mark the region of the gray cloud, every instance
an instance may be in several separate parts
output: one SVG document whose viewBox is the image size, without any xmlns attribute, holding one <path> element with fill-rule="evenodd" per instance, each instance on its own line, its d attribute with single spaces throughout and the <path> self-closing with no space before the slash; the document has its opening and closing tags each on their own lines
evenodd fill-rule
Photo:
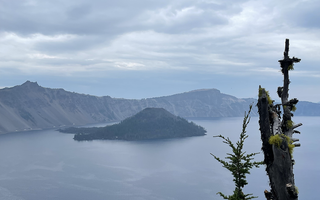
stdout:
<svg viewBox="0 0 320 200">
<path fill-rule="evenodd" d="M 69 36 L 71 37 L 64 40 L 48 40 L 40 42 L 35 44 L 33 48 L 38 51 L 40 51 L 46 53 L 52 53 L 57 54 L 70 53 L 89 50 L 93 48 L 98 48 L 104 45 L 108 45 L 109 40 L 107 40 L 103 38 L 95 36 Z"/>
<path fill-rule="evenodd" d="M 66 75 L 71 80 L 82 80 L 85 75 L 92 77 L 107 76 L 111 73 L 116 73 L 116 77 L 124 83 L 118 86 L 123 88 L 127 81 L 139 88 L 139 75 L 144 74 L 154 78 L 147 81 L 152 81 L 161 71 L 164 75 L 154 85 L 165 85 L 176 84 L 177 91 L 181 91 L 184 84 L 194 88 L 222 83 L 227 84 L 224 80 L 249 81 L 256 85 L 260 80 L 269 85 L 268 80 L 280 78 L 278 61 L 282 56 L 285 38 L 290 38 L 291 42 L 290 55 L 302 58 L 302 63 L 297 65 L 292 77 L 306 77 L 313 80 L 313 85 L 317 82 L 320 72 L 317 66 L 320 58 L 320 47 L 319 29 L 317 21 L 320 17 L 317 11 L 320 5 L 317 1 L 302 1 L 298 0 L 290 1 L 258 1 L 244 0 L 238 1 L 224 0 L 137 0 L 133 1 L 123 0 L 114 1 L 108 0 L 72 0 L 66 1 L 58 0 L 54 1 L 44 0 L 1 0 L 0 5 L 0 71 L 21 77 L 31 76 L 32 72 L 48 78 L 54 74 L 54 78 Z M 267 78 L 255 81 L 255 77 L 262 75 Z M 216 81 L 209 82 L 209 77 L 215 77 Z M 168 81 L 164 74 L 169 74 Z M 149 88 L 144 91 L 151 93 Z M 184 74 L 183 78 L 177 74 Z M 220 86 L 226 88 L 233 86 Z"/>
<path fill-rule="evenodd" d="M 146 1 L 142 0 L 136 1 L 101 1 L 97 0 L 92 2 L 84 1 L 14 1 L 4 0 L 1 7 L 1 19 L 2 23 L 1 30 L 18 33 L 23 35 L 28 34 L 39 33 L 47 35 L 64 34 L 104 34 L 109 35 L 140 30 L 160 30 L 164 32 L 185 32 L 200 27 L 211 26 L 217 24 L 226 23 L 227 20 L 221 16 L 219 12 L 230 12 L 225 5 L 214 4 L 205 2 L 196 3 L 193 1 Z"/>
<path fill-rule="evenodd" d="M 292 5 L 284 6 L 282 10 L 283 11 L 278 13 L 282 17 L 286 24 L 294 26 L 296 28 L 302 27 L 303 28 L 311 28 L 316 29 L 320 28 L 319 22 L 320 16 L 319 10 L 320 8 L 319 2 L 315 0 L 308 0 L 306 1 L 294 1 Z"/>
</svg>

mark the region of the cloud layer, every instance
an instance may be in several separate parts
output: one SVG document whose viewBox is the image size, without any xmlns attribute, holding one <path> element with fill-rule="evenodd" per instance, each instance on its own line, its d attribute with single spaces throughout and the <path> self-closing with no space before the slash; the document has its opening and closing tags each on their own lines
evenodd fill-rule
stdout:
<svg viewBox="0 0 320 200">
<path fill-rule="evenodd" d="M 302 82 L 306 79 L 311 83 L 305 87 L 319 89 L 320 69 L 316 66 L 320 59 L 319 20 L 320 2 L 309 0 L 284 1 L 216 0 L 138 0 L 134 1 L 76 0 L 63 1 L 33 0 L 1 0 L 0 5 L 0 72 L 3 80 L 2 87 L 14 83 L 7 80 L 21 80 L 15 77 L 29 77 L 39 80 L 39 77 L 48 77 L 41 79 L 53 82 L 58 79 L 70 83 L 79 83 L 84 77 L 99 80 L 101 85 L 121 81 L 137 87 L 146 87 L 147 80 L 162 91 L 161 85 L 168 86 L 174 81 L 189 82 L 191 87 L 215 87 L 240 97 L 251 96 L 257 91 L 247 92 L 253 90 L 253 86 L 247 88 L 243 82 L 251 82 L 255 89 L 261 84 L 274 87 L 280 83 L 268 83 L 279 78 L 281 84 L 281 75 L 277 61 L 282 57 L 285 37 L 291 40 L 290 55 L 302 58 L 302 63 L 298 64 L 292 78 Z M 175 90 L 171 89 L 168 93 L 181 91 L 188 88 L 174 83 Z M 145 93 L 138 91 L 142 96 L 131 96 L 136 97 L 158 95 L 147 88 Z M 141 76 L 150 77 L 140 85 L 133 85 L 141 80 Z M 310 97 L 305 98 L 314 101 L 320 101 L 320 96 Z M 211 77 L 218 81 L 206 81 Z M 221 77 L 228 80 L 224 85 Z M 43 81 L 44 85 L 52 86 L 47 82 Z M 86 82 L 87 88 L 90 88 L 90 83 Z M 155 81 L 158 73 L 159 82 Z M 126 89 L 119 86 L 119 91 Z M 88 91 L 74 88 L 83 92 Z"/>
</svg>

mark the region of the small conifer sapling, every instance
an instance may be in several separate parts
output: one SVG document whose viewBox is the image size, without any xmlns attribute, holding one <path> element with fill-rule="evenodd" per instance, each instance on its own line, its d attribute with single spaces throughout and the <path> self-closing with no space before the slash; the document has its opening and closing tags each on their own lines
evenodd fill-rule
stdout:
<svg viewBox="0 0 320 200">
<path fill-rule="evenodd" d="M 232 142 L 227 136 L 227 138 L 221 135 L 215 136 L 213 137 L 219 137 L 223 139 L 223 143 L 228 144 L 231 148 L 233 153 L 227 153 L 228 156 L 226 158 L 228 161 L 223 160 L 211 153 L 212 156 L 223 165 L 223 167 L 229 170 L 232 174 L 234 178 L 233 180 L 235 184 L 235 189 L 232 195 L 226 195 L 220 192 L 216 193 L 225 199 L 232 200 L 246 200 L 250 199 L 257 198 L 256 196 L 252 196 L 252 194 L 244 194 L 242 190 L 243 187 L 248 184 L 246 177 L 247 174 L 250 174 L 250 170 L 254 167 L 258 167 L 264 162 L 253 162 L 253 158 L 257 153 L 253 153 L 247 154 L 243 151 L 244 141 L 248 136 L 246 133 L 246 128 L 250 121 L 250 117 L 249 116 L 253 105 L 250 105 L 248 113 L 246 112 L 243 120 L 242 131 L 239 139 L 235 146 Z"/>
</svg>

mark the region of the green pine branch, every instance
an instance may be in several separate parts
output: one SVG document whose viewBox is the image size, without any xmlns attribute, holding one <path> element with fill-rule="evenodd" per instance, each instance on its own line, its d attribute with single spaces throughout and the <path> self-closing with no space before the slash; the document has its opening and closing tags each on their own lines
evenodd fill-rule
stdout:
<svg viewBox="0 0 320 200">
<path fill-rule="evenodd" d="M 254 156 L 259 153 L 253 153 L 247 154 L 243 149 L 245 139 L 249 137 L 246 133 L 246 128 L 250 121 L 250 117 L 249 116 L 252 109 L 252 105 L 250 105 L 248 113 L 246 113 L 243 120 L 242 131 L 239 139 L 235 146 L 232 142 L 227 136 L 227 138 L 222 135 L 214 136 L 215 137 L 219 137 L 223 139 L 223 143 L 229 145 L 233 153 L 227 153 L 226 160 L 223 160 L 211 153 L 211 155 L 227 169 L 231 172 L 234 178 L 233 180 L 235 184 L 235 189 L 232 195 L 228 196 L 220 192 L 217 193 L 224 199 L 233 200 L 247 200 L 257 198 L 251 194 L 244 194 L 242 190 L 243 187 L 249 183 L 246 180 L 246 174 L 250 174 L 250 170 L 254 167 L 258 167 L 264 162 L 252 162 Z"/>
</svg>

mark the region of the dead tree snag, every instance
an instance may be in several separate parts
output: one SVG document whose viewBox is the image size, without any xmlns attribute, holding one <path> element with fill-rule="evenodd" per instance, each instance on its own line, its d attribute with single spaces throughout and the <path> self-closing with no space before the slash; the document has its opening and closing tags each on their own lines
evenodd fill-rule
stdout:
<svg viewBox="0 0 320 200">
<path fill-rule="evenodd" d="M 283 87 L 278 87 L 277 93 L 281 99 L 281 104 L 274 104 L 267 91 L 259 85 L 259 97 L 258 101 L 259 121 L 262 144 L 262 149 L 264 153 L 264 162 L 266 165 L 266 170 L 269 177 L 271 192 L 264 191 L 267 200 L 297 200 L 298 196 L 297 191 L 295 186 L 293 170 L 294 161 L 292 158 L 292 152 L 294 147 L 300 146 L 300 144 L 293 144 L 299 139 L 292 138 L 293 133 L 300 133 L 294 129 L 302 125 L 301 123 L 297 124 L 294 124 L 291 119 L 293 115 L 291 111 L 295 111 L 295 106 L 299 101 L 295 98 L 288 101 L 289 93 L 288 94 L 290 81 L 289 78 L 289 71 L 294 69 L 293 68 L 294 63 L 300 62 L 300 59 L 294 57 L 289 59 L 289 40 L 286 38 L 284 56 L 283 60 L 279 60 L 282 73 L 284 76 L 284 80 Z M 282 107 L 283 114 L 281 119 L 281 106 Z"/>
</svg>

